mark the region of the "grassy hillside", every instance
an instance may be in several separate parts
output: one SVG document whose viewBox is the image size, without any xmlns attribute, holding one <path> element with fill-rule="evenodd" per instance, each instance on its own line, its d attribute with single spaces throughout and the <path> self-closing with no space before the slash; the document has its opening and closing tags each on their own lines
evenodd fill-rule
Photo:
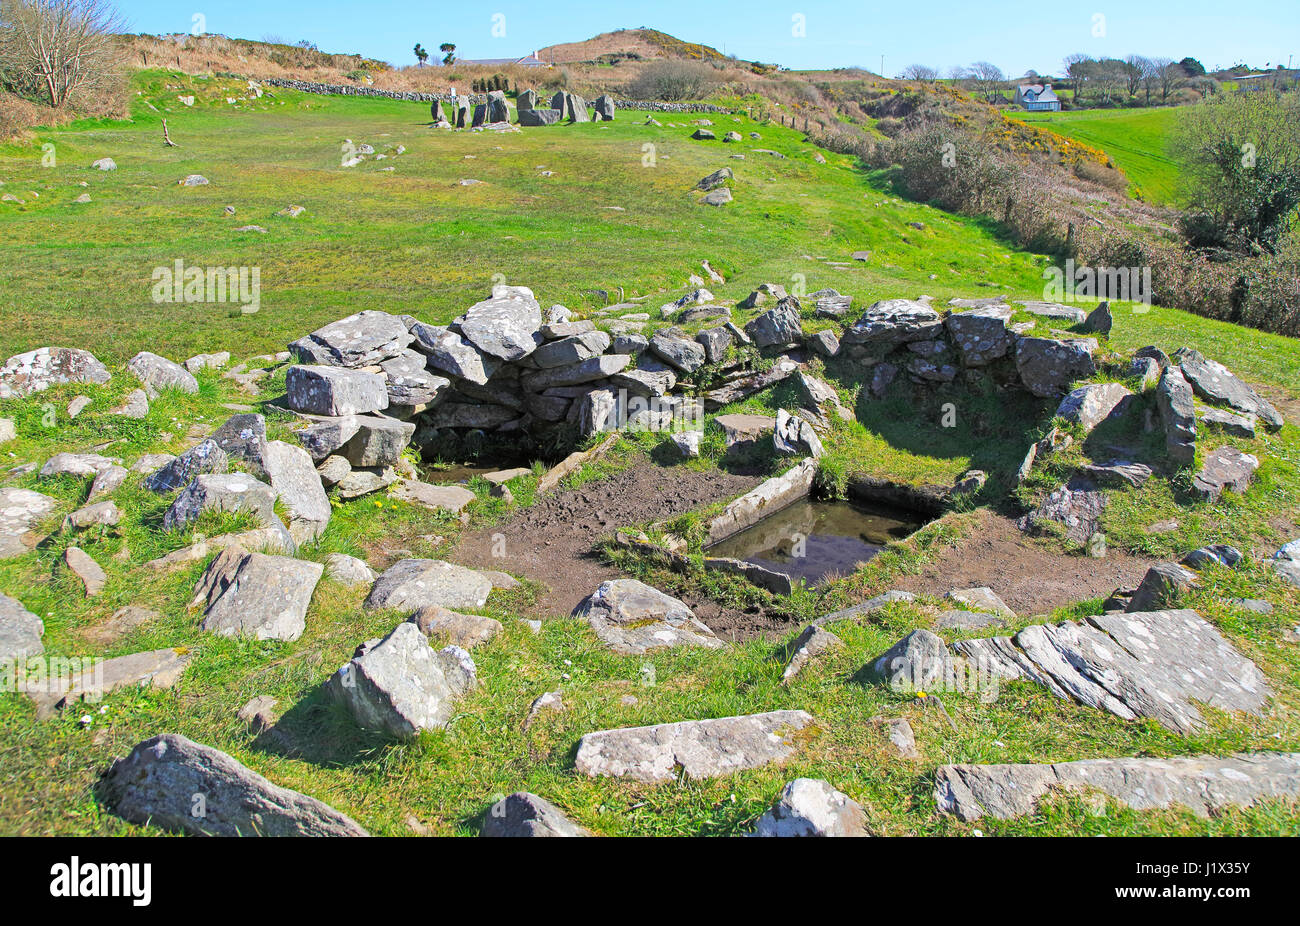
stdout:
<svg viewBox="0 0 1300 926">
<path fill-rule="evenodd" d="M 1172 204 L 1176 191 L 1177 167 L 1166 153 L 1167 140 L 1178 114 L 1177 108 L 1150 108 L 1131 110 L 1091 110 L 1050 113 L 1017 113 L 1012 117 L 1037 125 L 1105 151 L 1132 180 L 1131 194 L 1154 203 Z"/>
<path fill-rule="evenodd" d="M 902 201 L 845 157 L 828 153 L 823 165 L 795 131 L 715 115 L 715 132 L 740 131 L 742 143 L 690 141 L 689 118 L 660 115 L 661 128 L 625 111 L 615 121 L 502 134 L 434 131 L 417 104 L 278 93 L 250 99 L 246 82 L 145 73 L 133 123 L 80 124 L 40 133 L 36 144 L 0 149 L 0 181 L 24 203 L 0 203 L 0 355 L 51 343 L 91 349 L 114 368 L 108 387 L 59 386 L 33 400 L 0 401 L 0 416 L 15 418 L 19 437 L 3 447 L 13 465 L 98 446 L 130 463 L 142 452 L 180 451 L 226 418 L 231 403 L 260 404 L 273 438 L 286 438 L 293 417 L 264 401 L 284 392 L 283 369 L 252 399 L 215 372 L 202 372 L 197 396 L 166 392 L 139 422 L 107 413 L 135 384 L 119 365 L 141 348 L 179 359 L 200 351 L 231 350 L 241 362 L 346 314 L 369 308 L 446 322 L 504 280 L 594 317 L 604 300 L 645 296 L 647 312 L 681 293 L 706 258 L 729 279 L 709 289 L 730 305 L 763 281 L 852 294 L 856 309 L 884 296 L 1042 296 L 1042 257 L 1008 248 L 980 224 Z M 191 540 L 249 526 L 237 516 L 205 517 L 184 532 L 157 529 L 168 500 L 145 491 L 133 475 L 114 497 L 124 512 L 118 531 L 77 539 L 109 574 L 103 595 L 87 600 L 59 558 L 72 539 L 57 522 L 86 499 L 83 480 L 4 477 L 58 499 L 49 542 L 0 564 L 0 587 L 45 619 L 47 653 L 119 655 L 159 647 L 185 647 L 194 659 L 176 690 L 121 690 L 99 704 L 38 722 L 27 698 L 0 694 L 0 834 L 155 833 L 120 821 L 94 799 L 93 783 L 110 759 L 157 732 L 177 732 L 226 751 L 264 776 L 332 804 L 376 834 L 473 834 L 497 797 L 522 788 L 541 794 L 600 835 L 729 835 L 747 832 L 790 777 L 825 777 L 862 804 L 876 834 L 1292 834 L 1300 809 L 1280 801 L 1202 819 L 1184 811 L 1135 812 L 1062 795 L 1023 819 L 965 824 L 934 811 L 933 769 L 952 762 L 1050 762 L 1092 757 L 1300 749 L 1300 651 L 1288 637 L 1300 596 L 1257 564 L 1244 571 L 1209 570 L 1189 602 L 1266 672 L 1276 698 L 1258 719 L 1211 714 L 1206 730 L 1188 738 L 1060 700 L 1027 683 L 1008 684 L 993 703 L 957 693 L 926 701 L 850 678 L 912 628 L 931 625 L 938 599 L 896 606 L 866 622 L 836 625 L 846 647 L 782 686 L 776 641 L 758 638 L 717 650 L 663 650 L 642 658 L 612 655 L 583 623 L 552 613 L 536 635 L 518 617 L 540 597 L 536 583 L 490 597 L 484 612 L 506 625 L 502 637 L 473 651 L 481 682 L 447 729 L 395 745 L 361 734 L 319 687 L 362 641 L 389 631 L 399 615 L 361 609 L 364 590 L 323 581 L 296 643 L 238 641 L 203 633 L 188 603 L 204 562 L 160 574 L 142 564 Z M 801 622 L 916 577 L 946 556 L 989 557 L 961 544 L 1013 508 L 1006 489 L 1026 446 L 1046 428 L 1055 405 L 994 388 L 946 387 L 919 404 L 905 391 L 872 402 L 859 375 L 833 381 L 859 418 L 828 433 L 827 478 L 859 473 L 946 484 L 972 465 L 991 474 L 980 510 L 954 512 L 829 587 L 783 599 L 711 573 L 673 574 L 613 550 L 618 566 L 670 592 L 737 610 L 765 608 L 796 630 Z M 820 722 L 792 764 L 711 780 L 650 786 L 574 775 L 573 744 L 590 730 L 786 708 L 808 709 Z M 1187 502 L 1183 476 L 1156 477 L 1112 506 L 1103 527 L 1117 556 L 1170 556 L 1207 542 L 1230 542 L 1258 555 L 1295 536 L 1300 516 L 1300 433 L 1294 425 L 1247 445 L 1266 462 L 1250 492 L 1215 504 Z M 458 537 L 505 522 L 512 510 L 478 478 L 468 524 L 378 494 L 336 506 L 327 532 L 298 555 L 318 562 L 336 550 L 364 556 L 378 569 L 406 556 L 454 557 Z M 1300 343 L 1163 308 L 1119 307 L 1110 349 L 1197 347 L 1259 384 L 1297 420 Z M 246 316 L 230 305 L 152 303 L 152 271 L 181 259 L 189 266 L 260 266 L 262 310 Z M 627 435 L 603 464 L 576 477 L 592 481 L 654 458 L 661 435 Z M 118 607 L 135 603 L 159 616 L 98 650 L 86 641 Z M 920 759 L 898 760 L 871 717 L 907 717 L 916 730 Z M 723 165 L 734 169 L 734 202 L 720 209 L 699 205 L 692 184 Z M 276 735 L 253 736 L 234 714 L 256 694 L 278 698 Z M 1103 567 L 1017 533 L 1015 543 L 1075 576 Z M 1059 607 L 1026 609 L 1016 625 L 1097 613 L 1100 597 Z M 560 687 L 567 710 L 521 725 L 532 699 Z M 784 386 L 725 410 L 774 411 L 792 398 Z M 710 429 L 703 458 L 681 469 L 718 469 L 722 437 Z M 346 139 L 390 156 L 340 167 Z M 1268 617 L 1233 608 L 1230 597 L 1267 598 L 1277 609 Z M 534 501 L 535 475 L 513 482 L 516 507 Z M 73 422 L 61 410 L 82 392 L 95 402 Z M 1106 436 L 1149 449 L 1136 412 L 1133 433 Z M 944 402 L 959 408 L 956 427 L 940 426 Z M 41 167 L 42 143 L 54 145 L 58 165 Z M 101 156 L 117 159 L 115 173 L 88 169 Z M 1157 535 L 1144 527 L 1173 517 L 1180 526 Z M 207 176 L 210 186 L 177 186 L 191 172 Z M 276 214 L 291 203 L 307 208 L 296 220 Z M 161 146 L 161 117 L 180 148 Z M 684 535 L 701 524 L 694 514 L 680 519 Z"/>
</svg>

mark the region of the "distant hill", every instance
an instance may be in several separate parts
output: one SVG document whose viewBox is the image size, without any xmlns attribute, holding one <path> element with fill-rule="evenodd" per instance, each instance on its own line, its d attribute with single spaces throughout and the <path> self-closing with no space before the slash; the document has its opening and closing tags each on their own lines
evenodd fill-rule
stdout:
<svg viewBox="0 0 1300 926">
<path fill-rule="evenodd" d="M 601 34 L 585 41 L 548 46 L 537 51 L 538 58 L 545 63 L 565 64 L 670 58 L 707 61 L 728 59 L 725 55 L 711 46 L 687 42 L 663 32 L 651 29 L 640 28 L 619 30 Z"/>
</svg>

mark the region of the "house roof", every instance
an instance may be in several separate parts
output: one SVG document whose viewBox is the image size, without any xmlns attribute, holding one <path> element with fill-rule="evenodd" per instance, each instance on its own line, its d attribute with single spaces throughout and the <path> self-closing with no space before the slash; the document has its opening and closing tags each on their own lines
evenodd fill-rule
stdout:
<svg viewBox="0 0 1300 926">
<path fill-rule="evenodd" d="M 1038 102 L 1047 102 L 1058 101 L 1058 98 L 1050 85 L 1036 84 L 1019 85 L 1019 92 L 1022 97 L 1031 97 Z"/>
</svg>

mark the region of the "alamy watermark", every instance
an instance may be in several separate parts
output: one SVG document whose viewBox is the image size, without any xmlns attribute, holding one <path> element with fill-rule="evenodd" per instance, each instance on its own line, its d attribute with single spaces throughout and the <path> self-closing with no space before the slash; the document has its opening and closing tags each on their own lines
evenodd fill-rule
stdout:
<svg viewBox="0 0 1300 926">
<path fill-rule="evenodd" d="M 1152 302 L 1151 267 L 1092 267 L 1078 264 L 1071 258 L 1066 260 L 1064 268 L 1051 265 L 1043 270 L 1043 278 L 1046 282 L 1043 293 L 1045 301 L 1060 303 L 1070 303 L 1078 301 L 1108 300 L 1139 303 L 1148 308 Z"/>
<path fill-rule="evenodd" d="M 185 266 L 183 259 L 177 259 L 172 266 L 155 267 L 152 274 L 153 285 L 150 298 L 156 303 L 238 303 L 245 314 L 256 313 L 260 307 L 260 267 L 253 266 L 209 267 Z"/>
</svg>

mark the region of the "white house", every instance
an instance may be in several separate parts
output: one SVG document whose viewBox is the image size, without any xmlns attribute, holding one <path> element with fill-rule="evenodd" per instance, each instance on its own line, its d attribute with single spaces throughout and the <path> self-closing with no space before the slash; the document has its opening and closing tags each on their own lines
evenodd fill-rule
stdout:
<svg viewBox="0 0 1300 926">
<path fill-rule="evenodd" d="M 1060 101 L 1052 89 L 1050 84 L 1027 84 L 1018 86 L 1013 102 L 1030 111 L 1058 111 L 1062 108 Z"/>
</svg>

